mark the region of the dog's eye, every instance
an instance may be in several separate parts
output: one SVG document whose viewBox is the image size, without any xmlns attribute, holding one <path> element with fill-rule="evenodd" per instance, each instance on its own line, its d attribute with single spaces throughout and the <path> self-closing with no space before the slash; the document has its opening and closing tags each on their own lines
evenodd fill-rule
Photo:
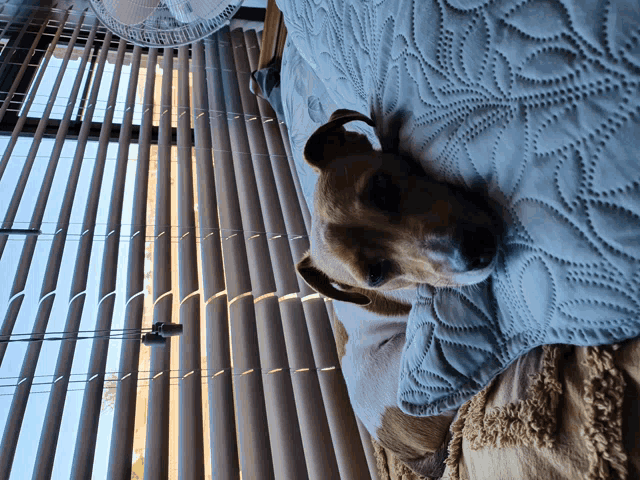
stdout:
<svg viewBox="0 0 640 480">
<path fill-rule="evenodd" d="M 390 269 L 391 263 L 387 260 L 383 260 L 369 266 L 368 278 L 368 282 L 370 287 L 376 287 L 380 285 L 385 279 Z"/>
<path fill-rule="evenodd" d="M 398 211 L 400 200 L 400 190 L 393 182 L 392 175 L 382 172 L 378 172 L 371 177 L 369 181 L 367 190 L 368 202 L 376 208 L 385 212 L 393 213 Z"/>
</svg>

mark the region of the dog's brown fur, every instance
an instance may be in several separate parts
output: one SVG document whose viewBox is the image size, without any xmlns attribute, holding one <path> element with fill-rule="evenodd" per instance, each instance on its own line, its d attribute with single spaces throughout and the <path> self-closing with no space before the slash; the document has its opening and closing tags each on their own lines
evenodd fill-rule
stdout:
<svg viewBox="0 0 640 480">
<path fill-rule="evenodd" d="M 311 287 L 331 298 L 367 306 L 372 298 L 352 287 L 368 290 L 392 290 L 427 283 L 437 287 L 470 285 L 485 280 L 492 271 L 500 229 L 500 222 L 494 212 L 480 196 L 430 178 L 412 159 L 394 152 L 375 151 L 365 135 L 345 131 L 343 125 L 350 121 L 359 120 L 373 126 L 373 121 L 364 115 L 349 110 L 337 110 L 328 122 L 314 133 L 305 146 L 305 160 L 320 174 L 315 193 L 311 240 L 311 249 L 297 265 L 298 272 Z"/>
<path fill-rule="evenodd" d="M 449 429 L 455 415 L 453 412 L 436 416 L 419 418 L 407 415 L 397 407 L 389 407 L 385 410 L 382 420 L 382 425 L 376 432 L 380 444 L 394 453 L 397 458 L 405 463 L 416 472 L 428 477 L 439 478 L 443 475 L 446 466 L 445 461 L 448 454 L 448 446 L 451 436 Z"/>
</svg>

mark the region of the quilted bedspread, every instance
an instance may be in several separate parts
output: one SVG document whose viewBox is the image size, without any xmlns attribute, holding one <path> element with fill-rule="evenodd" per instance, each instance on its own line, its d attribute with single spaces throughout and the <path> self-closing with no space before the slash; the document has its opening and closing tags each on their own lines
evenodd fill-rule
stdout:
<svg viewBox="0 0 640 480">
<path fill-rule="evenodd" d="M 325 118 L 335 108 L 353 108 L 383 121 L 402 111 L 408 121 L 400 133 L 401 144 L 422 162 L 424 169 L 443 181 L 481 188 L 499 204 L 508 225 L 495 274 L 478 288 L 435 291 L 425 284 L 419 288 L 420 299 L 411 311 L 402 358 L 398 404 L 407 413 L 424 417 L 460 406 L 519 356 L 541 344 L 560 343 L 594 345 L 624 341 L 640 334 L 640 2 L 636 0 L 279 0 L 292 44 L 328 93 L 326 99 L 309 100 L 309 114 Z M 292 137 L 306 138 L 317 125 L 309 125 L 308 133 L 289 123 Z"/>
</svg>

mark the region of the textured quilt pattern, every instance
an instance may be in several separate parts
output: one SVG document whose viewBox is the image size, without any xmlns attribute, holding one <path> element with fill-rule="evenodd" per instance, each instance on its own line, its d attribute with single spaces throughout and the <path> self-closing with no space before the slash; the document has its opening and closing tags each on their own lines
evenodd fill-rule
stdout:
<svg viewBox="0 0 640 480">
<path fill-rule="evenodd" d="M 340 108 L 343 103 L 340 99 L 337 104 L 323 82 L 300 54 L 289 36 L 283 54 L 281 69 L 282 89 L 282 102 L 284 109 L 285 122 L 288 127 L 289 136 L 296 169 L 300 182 L 301 187 L 309 208 L 313 208 L 313 195 L 317 175 L 306 163 L 303 156 L 304 147 L 311 133 L 328 121 L 331 113 Z M 353 122 L 346 125 L 347 129 L 367 135 L 374 146 L 379 147 L 379 143 L 372 128 L 361 122 Z M 362 106 L 358 105 L 353 109 L 362 110 Z"/>
<path fill-rule="evenodd" d="M 279 0 L 292 43 L 324 84 L 335 105 L 374 114 L 380 122 L 401 111 L 408 120 L 401 133 L 401 143 L 419 159 L 426 170 L 444 181 L 484 189 L 500 206 L 508 226 L 495 275 L 479 288 L 434 291 L 426 285 L 420 288 L 421 300 L 414 307 L 407 330 L 398 395 L 399 406 L 409 414 L 427 416 L 461 405 L 522 354 L 540 344 L 559 343 L 595 345 L 622 341 L 640 334 L 640 2 L 636 0 L 534 0 L 526 1 L 448 0 L 352 1 L 328 0 Z"/>
</svg>

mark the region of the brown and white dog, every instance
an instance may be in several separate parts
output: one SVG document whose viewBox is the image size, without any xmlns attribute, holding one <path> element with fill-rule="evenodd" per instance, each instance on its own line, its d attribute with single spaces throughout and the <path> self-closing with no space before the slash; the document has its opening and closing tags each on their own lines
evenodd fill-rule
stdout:
<svg viewBox="0 0 640 480">
<path fill-rule="evenodd" d="M 493 271 L 501 225 L 497 215 L 480 195 L 434 180 L 413 159 L 394 150 L 376 151 L 364 135 L 346 131 L 344 125 L 351 121 L 362 121 L 374 127 L 372 119 L 355 111 L 339 110 L 308 139 L 304 153 L 306 161 L 319 173 L 315 194 L 310 249 L 296 267 L 298 272 L 310 286 L 327 297 L 348 303 L 336 305 L 335 331 L 343 371 L 354 410 L 372 436 L 420 474 L 437 477 L 443 472 L 450 424 L 455 413 L 426 418 L 410 417 L 399 410 L 396 397 L 399 381 L 400 363 L 408 317 L 418 284 L 427 283 L 436 287 L 473 285 L 486 279 Z"/>
<path fill-rule="evenodd" d="M 298 272 L 311 287 L 330 298 L 366 306 L 371 300 L 367 295 L 354 291 L 354 287 L 367 290 L 386 291 L 417 286 L 423 282 L 436 287 L 458 287 L 476 284 L 486 279 L 494 269 L 496 252 L 502 224 L 498 216 L 481 195 L 433 179 L 412 158 L 394 151 L 376 151 L 364 135 L 345 130 L 344 125 L 351 121 L 362 121 L 374 127 L 373 121 L 365 115 L 349 110 L 337 110 L 326 124 L 315 131 L 306 144 L 304 152 L 305 159 L 320 175 L 315 189 L 310 250 L 297 265 Z"/>
</svg>

